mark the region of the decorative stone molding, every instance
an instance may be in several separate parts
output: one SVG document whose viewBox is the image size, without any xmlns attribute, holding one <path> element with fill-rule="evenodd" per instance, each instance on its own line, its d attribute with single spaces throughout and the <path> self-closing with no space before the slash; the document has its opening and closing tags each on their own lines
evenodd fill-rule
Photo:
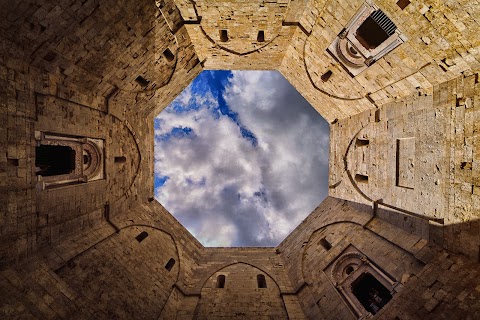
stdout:
<svg viewBox="0 0 480 320">
<path fill-rule="evenodd" d="M 63 185 L 69 185 L 104 179 L 105 172 L 104 163 L 104 141 L 101 139 L 97 139 L 54 134 L 36 131 L 35 138 L 37 141 L 37 152 L 41 151 L 42 146 L 52 146 L 60 148 L 64 150 L 69 150 L 71 158 L 70 169 L 58 174 L 49 169 L 49 165 L 42 164 L 38 157 L 36 153 L 35 168 L 35 172 L 41 189 L 46 189 Z M 55 151 L 54 147 L 47 151 Z"/>
<path fill-rule="evenodd" d="M 367 1 L 362 6 L 355 15 L 338 35 L 328 48 L 327 51 L 342 64 L 348 73 L 353 77 L 359 74 L 408 39 L 399 31 L 394 23 L 373 2 Z M 359 33 L 368 23 L 375 25 L 384 32 L 386 38 L 377 45 L 371 46 L 363 39 Z"/>
<path fill-rule="evenodd" d="M 353 315 L 359 319 L 365 319 L 373 316 L 372 312 L 366 309 L 354 292 L 353 287 L 366 276 L 376 280 L 382 286 L 387 290 L 392 297 L 402 286 L 394 279 L 373 262 L 364 254 L 352 245 L 349 245 L 340 256 L 339 256 L 323 271 L 328 275 L 330 280 L 351 311 Z"/>
</svg>

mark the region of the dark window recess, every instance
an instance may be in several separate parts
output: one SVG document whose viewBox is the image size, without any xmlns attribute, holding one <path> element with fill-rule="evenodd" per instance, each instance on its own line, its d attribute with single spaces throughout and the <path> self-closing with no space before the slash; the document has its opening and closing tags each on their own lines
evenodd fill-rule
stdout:
<svg viewBox="0 0 480 320">
<path fill-rule="evenodd" d="M 374 276 L 369 273 L 364 273 L 356 279 L 352 284 L 352 292 L 365 309 L 370 312 L 374 315 L 381 309 L 391 300 L 392 296 L 387 288 L 380 283 Z"/>
<path fill-rule="evenodd" d="M 140 76 L 138 76 L 135 80 L 140 86 L 145 87 L 149 85 L 150 81 L 146 80 L 144 77 Z"/>
<path fill-rule="evenodd" d="M 410 2 L 409 0 L 408 0 L 400 0 L 396 3 L 402 10 L 411 3 Z"/>
<path fill-rule="evenodd" d="M 165 266 L 165 270 L 166 269 L 169 271 L 171 271 L 173 267 L 175 264 L 175 259 L 171 258 L 167 263 Z"/>
<path fill-rule="evenodd" d="M 328 251 L 329 250 L 333 247 L 332 246 L 328 240 L 327 241 L 325 237 L 321 239 L 319 243 L 324 249 Z"/>
<path fill-rule="evenodd" d="M 149 199 L 148 197 L 148 202 L 153 202 L 155 200 L 154 197 L 150 197 Z"/>
<path fill-rule="evenodd" d="M 148 233 L 144 231 L 142 232 L 138 235 L 137 234 L 136 239 L 138 242 L 142 242 L 144 239 L 148 237 Z"/>
<path fill-rule="evenodd" d="M 35 161 L 36 171 L 37 175 L 47 176 L 51 176 L 67 174 L 71 173 L 75 168 L 75 151 L 71 148 L 66 146 L 50 145 L 41 145 L 36 147 L 36 156 Z"/>
<path fill-rule="evenodd" d="M 228 35 L 228 34 L 227 30 L 220 30 L 219 33 L 220 37 L 220 41 L 223 42 L 227 42 L 229 40 Z"/>
<path fill-rule="evenodd" d="M 368 146 L 369 144 L 369 140 L 367 139 L 357 138 L 356 141 L 356 146 Z"/>
<path fill-rule="evenodd" d="M 356 33 L 356 37 L 363 46 L 368 49 L 373 49 L 377 47 L 395 33 L 397 28 L 395 24 L 380 10 L 376 10 L 361 24 Z"/>
<path fill-rule="evenodd" d="M 380 110 L 376 110 L 375 113 L 375 122 L 380 122 L 381 119 Z"/>
<path fill-rule="evenodd" d="M 334 73 L 330 70 L 328 70 L 328 71 L 323 74 L 322 73 L 321 80 L 324 82 L 328 81 L 332 75 Z"/>
<path fill-rule="evenodd" d="M 175 56 L 174 55 L 168 47 L 163 53 L 164 57 L 170 62 L 174 60 Z"/>
<path fill-rule="evenodd" d="M 107 221 L 111 218 L 109 216 L 110 214 L 110 208 L 109 204 L 105 204 L 104 207 L 104 217 Z"/>
<path fill-rule="evenodd" d="M 257 42 L 264 42 L 265 40 L 265 34 L 263 30 L 260 30 L 258 33 L 257 38 Z"/>
<path fill-rule="evenodd" d="M 257 282 L 258 288 L 267 288 L 267 285 L 265 276 L 262 274 L 258 274 L 257 277 Z"/>
<path fill-rule="evenodd" d="M 217 288 L 225 288 L 225 282 L 226 278 L 225 275 L 218 275 L 217 278 Z"/>
<path fill-rule="evenodd" d="M 83 164 L 87 164 L 89 162 L 89 158 L 88 155 L 83 155 Z"/>
<path fill-rule="evenodd" d="M 114 162 L 117 163 L 125 163 L 126 161 L 126 157 L 122 156 L 117 156 L 119 157 L 115 157 Z"/>
<path fill-rule="evenodd" d="M 357 174 L 355 176 L 355 181 L 361 183 L 368 183 L 368 177 L 367 175 Z"/>
</svg>

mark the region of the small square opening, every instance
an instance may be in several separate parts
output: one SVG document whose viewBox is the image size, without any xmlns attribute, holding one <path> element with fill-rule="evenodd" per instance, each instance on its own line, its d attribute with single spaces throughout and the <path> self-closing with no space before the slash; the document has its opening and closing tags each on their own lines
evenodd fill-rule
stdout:
<svg viewBox="0 0 480 320">
<path fill-rule="evenodd" d="M 264 42 L 265 40 L 265 34 L 263 30 L 260 30 L 258 33 L 257 38 L 257 42 Z"/>
<path fill-rule="evenodd" d="M 220 30 L 219 33 L 220 37 L 220 41 L 223 42 L 227 42 L 229 39 L 227 30 Z"/>
<path fill-rule="evenodd" d="M 409 0 L 408 0 L 400 0 L 396 3 L 402 10 L 411 3 L 410 2 Z"/>
</svg>

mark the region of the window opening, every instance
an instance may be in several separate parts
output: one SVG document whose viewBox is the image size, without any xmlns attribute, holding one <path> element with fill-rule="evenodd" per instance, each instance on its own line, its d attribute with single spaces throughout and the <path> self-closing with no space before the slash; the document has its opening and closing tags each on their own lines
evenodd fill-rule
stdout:
<svg viewBox="0 0 480 320">
<path fill-rule="evenodd" d="M 354 77 L 396 48 L 408 39 L 387 16 L 384 12 L 371 2 L 365 2 L 345 26 L 335 39 L 330 45 L 327 50 L 334 58 L 338 60 L 347 72 Z"/>
<path fill-rule="evenodd" d="M 36 156 L 35 160 L 36 172 L 37 175 L 47 176 L 51 176 L 67 174 L 71 173 L 75 168 L 75 151 L 71 148 L 66 146 L 52 145 L 41 145 L 36 147 Z"/>
<path fill-rule="evenodd" d="M 262 274 L 258 274 L 257 277 L 257 282 L 258 288 L 267 288 L 267 285 L 265 276 Z"/>
<path fill-rule="evenodd" d="M 361 183 L 368 183 L 368 177 L 367 175 L 357 174 L 355 176 L 355 181 Z"/>
<path fill-rule="evenodd" d="M 324 73 L 321 77 L 321 80 L 324 82 L 328 81 L 332 75 L 334 73 L 330 70 L 328 70 L 328 71 Z"/>
<path fill-rule="evenodd" d="M 225 282 L 226 278 L 225 275 L 218 275 L 217 278 L 217 288 L 225 288 Z"/>
<path fill-rule="evenodd" d="M 110 211 L 110 206 L 109 204 L 105 204 L 104 207 L 104 217 L 108 222 L 110 219 L 110 215 L 109 217 Z"/>
<path fill-rule="evenodd" d="M 402 10 L 411 3 L 410 2 L 409 0 L 408 0 L 400 0 L 396 3 Z"/>
<path fill-rule="evenodd" d="M 175 57 L 174 55 L 168 47 L 163 53 L 165 57 L 169 62 L 173 61 Z"/>
<path fill-rule="evenodd" d="M 263 30 L 260 30 L 258 33 L 257 38 L 257 42 L 264 42 L 265 40 L 265 34 Z"/>
<path fill-rule="evenodd" d="M 387 288 L 374 277 L 374 276 L 367 272 L 358 277 L 352 284 L 352 292 L 365 309 L 370 312 L 374 315 L 385 305 L 391 300 L 392 296 Z"/>
<path fill-rule="evenodd" d="M 126 161 L 126 157 L 122 156 L 117 156 L 119 157 L 115 157 L 114 162 L 117 163 L 125 163 Z"/>
<path fill-rule="evenodd" d="M 175 264 L 175 259 L 171 258 L 167 263 L 165 266 L 165 270 L 166 269 L 169 271 L 171 271 L 173 267 Z"/>
<path fill-rule="evenodd" d="M 141 242 L 146 238 L 148 237 L 148 233 L 144 231 L 142 232 L 138 235 L 137 234 L 136 239 L 139 243 Z"/>
<path fill-rule="evenodd" d="M 368 139 L 358 138 L 357 138 L 356 142 L 356 146 L 360 146 L 359 147 L 363 146 L 367 146 L 369 145 L 369 141 Z"/>
<path fill-rule="evenodd" d="M 135 80 L 140 86 L 145 87 L 149 85 L 150 81 L 146 80 L 144 77 L 140 76 L 138 76 Z"/>
<path fill-rule="evenodd" d="M 378 9 L 371 14 L 360 26 L 357 31 L 356 37 L 363 46 L 368 49 L 373 49 L 377 47 L 394 34 L 397 28 L 395 24 L 384 14 L 382 10 Z"/>
<path fill-rule="evenodd" d="M 221 30 L 219 31 L 220 37 L 220 41 L 223 42 L 227 42 L 229 40 L 228 35 L 228 34 L 227 30 Z"/>
<path fill-rule="evenodd" d="M 328 240 L 327 241 L 325 237 L 321 239 L 319 243 L 321 244 L 324 249 L 328 251 L 329 250 L 333 247 L 332 246 Z"/>
</svg>

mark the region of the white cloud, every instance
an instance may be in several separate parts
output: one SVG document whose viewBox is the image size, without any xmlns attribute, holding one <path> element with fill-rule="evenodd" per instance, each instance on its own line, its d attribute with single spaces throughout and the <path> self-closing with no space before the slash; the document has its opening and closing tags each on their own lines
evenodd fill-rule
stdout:
<svg viewBox="0 0 480 320">
<path fill-rule="evenodd" d="M 238 114 L 238 119 L 242 126 L 254 134 L 258 142 L 257 146 L 252 145 L 251 141 L 242 137 L 239 126 L 227 116 L 215 117 L 213 111 L 219 105 L 211 91 L 199 96 L 190 86 L 173 103 L 185 109 L 191 102 L 200 107 L 195 110 L 179 113 L 164 111 L 158 117 L 161 121 L 160 129 L 156 129 L 156 135 L 167 134 L 174 127 L 190 127 L 193 131 L 192 137 L 180 139 L 174 138 L 167 141 L 156 141 L 155 160 L 155 173 L 170 177 L 163 187 L 156 189 L 156 198 L 206 245 L 217 246 L 249 246 L 276 245 L 323 200 L 327 193 L 328 125 L 287 82 L 278 72 L 234 72 L 225 89 L 223 96 L 230 109 Z"/>
</svg>

